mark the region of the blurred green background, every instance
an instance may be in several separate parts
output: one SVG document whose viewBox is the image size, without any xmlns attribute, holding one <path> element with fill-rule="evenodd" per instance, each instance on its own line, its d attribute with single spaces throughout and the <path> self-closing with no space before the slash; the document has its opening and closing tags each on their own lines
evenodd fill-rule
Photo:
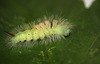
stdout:
<svg viewBox="0 0 100 64">
<path fill-rule="evenodd" d="M 87 9 L 85 8 L 83 3 L 82 0 L 0 0 L 0 64 L 100 64 L 100 0 L 96 0 L 89 9 Z M 5 45 L 8 43 L 6 42 L 5 41 L 7 36 L 9 36 L 2 31 L 5 30 L 9 32 L 18 25 L 20 25 L 24 23 L 29 23 L 39 18 L 42 18 L 44 15 L 49 16 L 53 15 L 57 15 L 59 16 L 67 19 L 75 25 L 73 29 L 73 31 L 71 35 L 65 40 L 56 41 L 55 43 L 49 44 L 46 47 L 46 53 L 45 51 L 43 47 L 44 46 L 39 45 L 28 49 L 27 48 L 23 48 L 17 49 L 16 48 L 10 49 L 9 46 Z M 47 55 L 48 53 L 48 57 Z"/>
</svg>

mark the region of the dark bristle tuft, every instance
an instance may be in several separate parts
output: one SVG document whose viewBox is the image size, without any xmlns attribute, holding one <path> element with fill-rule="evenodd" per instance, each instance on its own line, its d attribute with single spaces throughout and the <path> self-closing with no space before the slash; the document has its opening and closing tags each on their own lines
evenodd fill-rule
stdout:
<svg viewBox="0 0 100 64">
<path fill-rule="evenodd" d="M 27 41 L 25 40 L 24 40 L 23 43 Z"/>
<path fill-rule="evenodd" d="M 30 40 L 32 43 L 33 40 L 34 39 Z"/>
</svg>

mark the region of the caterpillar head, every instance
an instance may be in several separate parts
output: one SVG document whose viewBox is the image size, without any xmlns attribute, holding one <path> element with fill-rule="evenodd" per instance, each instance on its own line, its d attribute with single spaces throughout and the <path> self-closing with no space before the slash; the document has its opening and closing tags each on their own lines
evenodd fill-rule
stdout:
<svg viewBox="0 0 100 64">
<path fill-rule="evenodd" d="M 72 31 L 70 30 L 72 29 L 68 28 L 64 30 L 63 31 L 63 35 L 65 36 L 70 35 L 68 34 Z"/>
</svg>

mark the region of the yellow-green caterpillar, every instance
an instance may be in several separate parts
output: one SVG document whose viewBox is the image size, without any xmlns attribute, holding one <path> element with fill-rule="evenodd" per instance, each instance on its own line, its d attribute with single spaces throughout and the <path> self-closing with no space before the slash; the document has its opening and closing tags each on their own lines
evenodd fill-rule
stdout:
<svg viewBox="0 0 100 64">
<path fill-rule="evenodd" d="M 8 38 L 10 39 L 9 40 L 12 46 L 16 47 L 16 45 L 19 46 L 29 46 L 27 47 L 32 46 L 33 46 L 33 45 L 38 43 L 39 44 L 47 44 L 57 40 L 60 40 L 62 38 L 66 38 L 63 36 L 68 36 L 72 29 L 72 24 L 69 23 L 66 19 L 60 18 L 46 18 L 46 16 L 43 20 L 38 20 L 38 22 L 40 23 L 36 24 L 33 22 L 34 23 L 25 24 L 21 26 L 17 29 L 17 32 L 15 29 L 14 33 L 10 34 L 11 35 L 13 36 Z"/>
</svg>

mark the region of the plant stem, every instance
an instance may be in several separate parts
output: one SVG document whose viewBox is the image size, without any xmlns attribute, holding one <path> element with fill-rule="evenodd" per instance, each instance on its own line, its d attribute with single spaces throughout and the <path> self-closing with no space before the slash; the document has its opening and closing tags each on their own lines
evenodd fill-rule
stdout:
<svg viewBox="0 0 100 64">
<path fill-rule="evenodd" d="M 43 46 L 44 50 L 49 63 L 50 64 L 51 64 L 51 62 L 46 49 L 44 44 Z"/>
</svg>

